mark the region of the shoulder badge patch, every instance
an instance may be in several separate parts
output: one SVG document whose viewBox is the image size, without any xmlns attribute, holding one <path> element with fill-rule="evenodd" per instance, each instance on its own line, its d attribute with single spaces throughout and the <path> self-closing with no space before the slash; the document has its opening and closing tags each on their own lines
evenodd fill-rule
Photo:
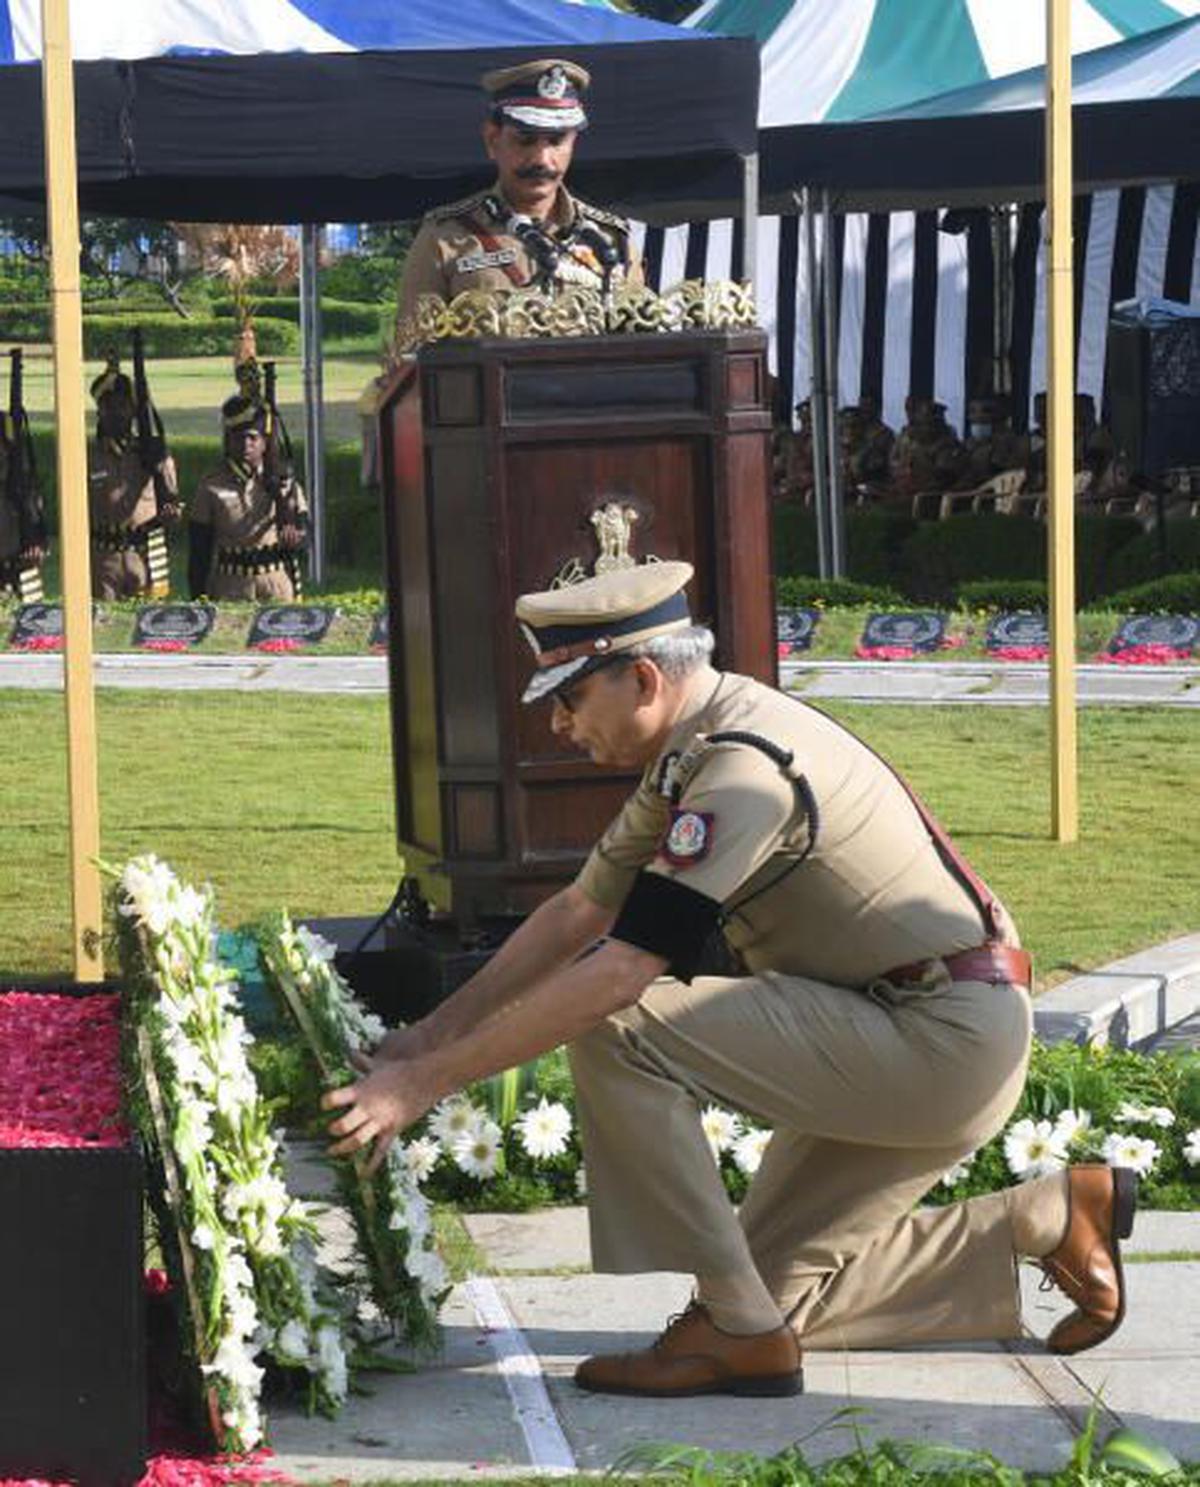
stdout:
<svg viewBox="0 0 1200 1487">
<path fill-rule="evenodd" d="M 670 865 L 682 868 L 703 860 L 708 855 L 712 845 L 714 818 L 712 814 L 673 806 L 670 812 L 670 825 L 660 849 L 660 854 Z"/>
</svg>

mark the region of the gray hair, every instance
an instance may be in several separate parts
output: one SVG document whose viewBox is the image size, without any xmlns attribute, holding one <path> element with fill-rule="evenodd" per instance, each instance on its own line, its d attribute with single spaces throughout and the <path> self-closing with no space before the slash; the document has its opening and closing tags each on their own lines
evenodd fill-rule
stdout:
<svg viewBox="0 0 1200 1487">
<path fill-rule="evenodd" d="M 626 650 L 620 654 L 630 660 L 645 658 L 652 660 L 669 682 L 678 682 L 708 663 L 715 647 L 715 640 L 711 631 L 704 626 L 692 625 L 684 629 L 653 637 Z"/>
</svg>

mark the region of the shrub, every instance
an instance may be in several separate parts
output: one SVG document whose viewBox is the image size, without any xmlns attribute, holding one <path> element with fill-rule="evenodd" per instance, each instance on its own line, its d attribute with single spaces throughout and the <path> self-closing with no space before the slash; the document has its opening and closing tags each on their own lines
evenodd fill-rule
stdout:
<svg viewBox="0 0 1200 1487">
<path fill-rule="evenodd" d="M 903 597 L 891 588 L 843 579 L 823 579 L 800 576 L 783 576 L 776 580 L 776 602 L 780 608 L 811 607 L 861 607 L 894 608 L 904 604 Z"/>
<path fill-rule="evenodd" d="M 345 254 L 320 272 L 320 287 L 322 296 L 353 302 L 386 304 L 395 302 L 400 269 L 398 261 L 393 257 L 359 254 Z"/>
<path fill-rule="evenodd" d="M 907 541 L 900 556 L 901 588 L 917 603 L 940 605 L 950 603 L 962 583 L 980 579 L 1034 579 L 1044 575 L 1046 563 L 1046 537 L 1044 525 L 1032 518 L 985 514 L 919 524 Z"/>
<path fill-rule="evenodd" d="M 1137 535 L 1114 555 L 1110 565 L 1108 591 L 1114 593 L 1145 584 L 1162 577 L 1159 535 L 1157 531 L 1142 532 L 1139 525 Z M 1171 520 L 1166 524 L 1167 574 L 1186 573 L 1200 568 L 1200 522 Z"/>
<path fill-rule="evenodd" d="M 324 337 L 374 336 L 381 333 L 381 306 L 374 304 L 352 303 L 323 299 L 321 303 L 322 331 Z M 300 326 L 300 302 L 298 297 L 274 296 L 255 302 L 254 313 L 256 330 L 264 320 L 286 322 Z M 224 319 L 232 318 L 235 313 L 233 301 L 227 298 L 217 298 L 212 305 L 213 314 Z"/>
<path fill-rule="evenodd" d="M 916 524 L 907 514 L 876 508 L 851 508 L 846 514 L 847 569 L 849 578 L 864 583 L 895 587 L 898 556 Z M 775 570 L 782 574 L 816 574 L 819 566 L 814 511 L 791 503 L 780 503 L 773 509 Z"/>
<path fill-rule="evenodd" d="M 1189 614 L 1200 615 L 1200 571 L 1194 570 L 1189 572 L 1171 574 L 1116 593 L 1106 601 L 1106 606 L 1116 610 L 1136 614 Z"/>
<path fill-rule="evenodd" d="M 956 602 L 961 609 L 1005 612 L 1046 610 L 1048 602 L 1046 581 L 1038 579 L 983 579 L 960 584 L 956 596 Z"/>
<path fill-rule="evenodd" d="M 93 358 L 103 357 L 112 346 L 126 346 L 133 324 L 142 328 L 146 358 L 210 356 L 231 356 L 234 338 L 230 320 L 213 317 L 195 317 L 185 320 L 171 313 L 130 316 L 105 316 L 85 317 L 83 324 L 84 355 Z M 255 326 L 259 354 L 271 356 L 298 354 L 300 347 L 299 328 L 281 321 L 258 321 Z"/>
</svg>

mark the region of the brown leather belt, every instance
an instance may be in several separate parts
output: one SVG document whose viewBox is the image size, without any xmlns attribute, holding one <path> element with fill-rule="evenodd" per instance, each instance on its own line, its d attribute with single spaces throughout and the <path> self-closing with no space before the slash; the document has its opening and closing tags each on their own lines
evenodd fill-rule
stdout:
<svg viewBox="0 0 1200 1487">
<path fill-rule="evenodd" d="M 1026 951 L 994 942 L 940 957 L 953 981 L 975 981 L 993 984 L 1011 984 L 1030 989 L 1032 984 L 1032 956 Z M 922 981 L 932 961 L 925 961 L 895 968 L 887 973 L 884 979 L 899 984 Z"/>
</svg>

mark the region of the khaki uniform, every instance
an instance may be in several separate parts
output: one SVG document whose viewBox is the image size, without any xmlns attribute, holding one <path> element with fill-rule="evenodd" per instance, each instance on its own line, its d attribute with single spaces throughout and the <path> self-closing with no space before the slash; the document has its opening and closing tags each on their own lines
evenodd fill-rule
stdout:
<svg viewBox="0 0 1200 1487">
<path fill-rule="evenodd" d="M 0 441 L 0 595 L 10 592 L 23 601 L 33 598 L 41 599 L 40 567 L 21 563 L 22 543 L 22 512 L 9 497 L 8 488 L 9 457 L 7 447 Z M 34 527 L 43 533 L 41 540 L 44 546 L 44 522 L 40 499 L 35 496 L 29 516 Z"/>
<path fill-rule="evenodd" d="M 271 602 L 292 602 L 296 596 L 285 553 L 279 543 L 275 500 L 261 473 L 246 478 L 227 461 L 200 481 L 189 513 L 192 525 L 211 527 L 213 546 L 207 591 L 211 598 Z M 283 500 L 293 518 L 307 516 L 307 502 L 300 484 L 290 477 L 284 481 Z M 295 550 L 295 561 L 301 561 L 301 550 Z"/>
<path fill-rule="evenodd" d="M 411 314 L 420 295 L 433 295 L 447 301 L 469 290 L 496 292 L 533 286 L 538 274 L 537 265 L 520 240 L 506 231 L 507 209 L 495 188 L 436 209 L 426 215 L 406 258 L 399 293 L 399 312 L 401 320 Z M 593 247 L 577 238 L 581 225 L 597 231 L 618 249 L 620 262 L 611 275 L 612 286 L 643 282 L 641 266 L 632 250 L 628 225 L 623 219 L 579 200 L 561 188 L 548 228 L 562 250 L 554 278 L 555 286 L 579 285 L 599 290 L 605 285 L 602 267 Z"/>
<path fill-rule="evenodd" d="M 952 981 L 939 959 L 987 938 L 975 899 L 944 865 L 917 810 L 892 771 L 859 740 L 819 712 L 752 680 L 705 669 L 692 681 L 681 722 L 579 874 L 578 885 L 595 902 L 618 911 L 640 871 L 663 875 L 723 905 L 725 938 L 737 961 L 735 974 L 653 982 L 636 1006 L 607 1020 L 571 1046 L 588 1175 L 593 1257 L 598 1270 L 733 1274 L 753 1264 L 806 1347 L 872 1346 L 1013 1336 L 1019 1331 L 1019 1307 L 1007 1194 L 914 1214 L 913 1206 L 955 1161 L 1001 1130 L 1023 1087 L 1031 1033 L 1030 998 L 1016 986 Z M 769 1125 L 775 1133 L 738 1215 L 730 1206 L 698 1119 L 698 1105 L 727 1104 Z M 708 735 L 751 732 L 795 756 L 787 770 L 745 742 L 705 744 Z M 916 962 L 933 962 L 919 978 L 888 973 Z M 998 909 L 1004 939 L 1018 943 L 1009 918 Z"/>
<path fill-rule="evenodd" d="M 88 445 L 89 503 L 93 597 L 110 600 L 135 597 L 149 593 L 151 586 L 144 528 L 158 516 L 154 476 L 145 471 L 136 444 L 122 445 L 107 439 L 95 439 Z M 178 483 L 174 460 L 167 454 L 160 465 L 166 492 L 172 500 L 177 499 Z"/>
</svg>

